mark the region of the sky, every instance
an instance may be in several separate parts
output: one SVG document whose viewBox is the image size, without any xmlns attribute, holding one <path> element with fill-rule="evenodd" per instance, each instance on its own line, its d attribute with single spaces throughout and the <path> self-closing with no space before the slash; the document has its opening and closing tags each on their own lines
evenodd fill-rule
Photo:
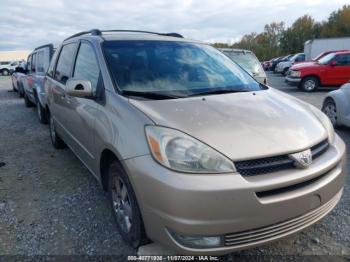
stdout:
<svg viewBox="0 0 350 262">
<path fill-rule="evenodd" d="M 49 43 L 59 44 L 65 38 L 75 33 L 93 28 L 106 29 L 127 29 L 144 30 L 160 32 L 177 32 L 182 34 L 186 37 L 209 42 L 222 42 L 231 44 L 240 39 L 244 34 L 263 31 L 264 25 L 274 21 L 284 21 L 287 25 L 291 25 L 295 19 L 305 14 L 309 14 L 317 21 L 325 20 L 331 12 L 341 7 L 345 4 L 349 4 L 349 0 L 241 0 L 237 1 L 229 0 L 162 0 L 94 0 L 38 0 L 34 1 L 26 0 L 0 0 L 0 51 L 15 50 L 30 50 L 37 46 Z"/>
</svg>

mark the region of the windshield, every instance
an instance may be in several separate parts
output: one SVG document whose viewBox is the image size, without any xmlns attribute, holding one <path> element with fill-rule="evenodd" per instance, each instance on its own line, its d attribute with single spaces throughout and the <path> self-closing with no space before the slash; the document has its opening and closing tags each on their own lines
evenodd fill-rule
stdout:
<svg viewBox="0 0 350 262">
<path fill-rule="evenodd" d="M 260 63 L 256 57 L 251 53 L 250 52 L 224 51 L 224 55 L 225 54 L 235 62 L 241 66 L 250 73 L 255 74 L 263 73 L 263 70 Z"/>
<path fill-rule="evenodd" d="M 318 60 L 319 65 L 320 64 L 324 64 L 323 65 L 327 64 L 334 58 L 336 54 L 335 53 L 331 53 Z"/>
<path fill-rule="evenodd" d="M 232 92 L 239 91 L 256 91 L 262 89 L 258 83 L 248 74 L 219 51 L 209 45 L 193 43 L 169 41 L 134 41 L 107 41 L 102 44 L 105 56 L 112 76 L 117 86 L 121 92 L 137 95 L 148 92 L 177 97 L 185 97 L 203 93 L 232 90 Z"/>
</svg>

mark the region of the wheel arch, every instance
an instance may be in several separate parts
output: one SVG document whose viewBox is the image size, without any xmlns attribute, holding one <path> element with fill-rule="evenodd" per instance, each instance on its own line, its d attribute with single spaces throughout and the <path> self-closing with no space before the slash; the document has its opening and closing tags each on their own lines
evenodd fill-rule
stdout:
<svg viewBox="0 0 350 262">
<path fill-rule="evenodd" d="M 116 153 L 112 150 L 108 148 L 104 148 L 100 155 L 99 167 L 101 184 L 104 190 L 107 191 L 108 191 L 108 168 L 110 164 L 114 161 L 119 161 L 117 162 L 121 163 L 117 153 Z"/>
<path fill-rule="evenodd" d="M 332 100 L 335 104 L 337 111 L 337 124 L 341 125 L 342 123 L 342 116 L 347 113 L 346 112 L 347 110 L 350 111 L 350 108 L 347 109 L 346 106 L 347 101 L 346 100 L 346 96 L 342 94 L 341 90 L 336 90 L 327 94 L 327 95 L 324 99 L 322 106 L 323 108 L 323 104 L 327 101 Z"/>
</svg>

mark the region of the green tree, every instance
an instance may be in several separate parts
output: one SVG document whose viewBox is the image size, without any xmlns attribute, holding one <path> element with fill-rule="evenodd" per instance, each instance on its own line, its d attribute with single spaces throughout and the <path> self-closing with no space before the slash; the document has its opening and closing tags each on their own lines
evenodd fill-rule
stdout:
<svg viewBox="0 0 350 262">
<path fill-rule="evenodd" d="M 321 31 L 321 36 L 324 37 L 346 37 L 350 36 L 350 5 L 345 5 L 340 9 L 338 9 L 338 10 L 331 13 L 327 21 L 323 24 Z"/>
<path fill-rule="evenodd" d="M 312 17 L 308 15 L 304 15 L 296 20 L 286 31 L 282 33 L 281 39 L 281 43 L 280 47 L 284 53 L 295 53 L 300 52 L 304 49 L 304 44 L 307 40 L 312 39 L 318 37 L 319 33 L 316 30 L 318 25 L 317 25 Z"/>
</svg>

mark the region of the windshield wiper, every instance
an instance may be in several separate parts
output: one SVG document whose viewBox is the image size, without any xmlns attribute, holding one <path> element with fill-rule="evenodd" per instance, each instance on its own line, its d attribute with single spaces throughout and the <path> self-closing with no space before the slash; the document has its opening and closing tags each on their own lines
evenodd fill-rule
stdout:
<svg viewBox="0 0 350 262">
<path fill-rule="evenodd" d="M 248 92 L 250 91 L 240 89 L 234 90 L 230 89 L 232 90 L 224 89 L 221 89 L 217 90 L 211 90 L 203 92 L 191 94 L 187 96 L 196 96 L 209 95 L 222 94 L 233 93 L 244 92 Z"/>
<path fill-rule="evenodd" d="M 172 99 L 181 98 L 177 96 L 163 94 L 154 92 L 143 92 L 137 91 L 123 90 L 122 92 L 121 90 L 121 94 L 129 96 L 133 96 L 142 97 L 150 99 Z"/>
</svg>

